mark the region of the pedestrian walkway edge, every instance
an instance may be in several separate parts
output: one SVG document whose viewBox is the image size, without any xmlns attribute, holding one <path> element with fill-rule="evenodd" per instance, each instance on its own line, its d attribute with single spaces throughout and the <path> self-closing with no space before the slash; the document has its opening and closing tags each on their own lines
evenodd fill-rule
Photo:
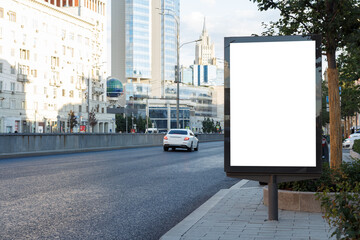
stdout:
<svg viewBox="0 0 360 240">
<path fill-rule="evenodd" d="M 179 223 L 160 238 L 160 240 L 178 240 L 194 225 L 210 210 L 223 198 L 228 194 L 231 189 L 239 189 L 244 185 L 250 180 L 242 180 L 237 183 L 238 184 L 233 185 L 230 189 L 222 189 L 213 196 L 207 201 L 189 215 Z"/>
</svg>

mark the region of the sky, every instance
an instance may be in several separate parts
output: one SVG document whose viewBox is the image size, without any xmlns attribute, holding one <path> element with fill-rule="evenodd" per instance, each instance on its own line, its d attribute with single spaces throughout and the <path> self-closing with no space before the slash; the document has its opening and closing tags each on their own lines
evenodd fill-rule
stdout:
<svg viewBox="0 0 360 240">
<path fill-rule="evenodd" d="M 257 10 L 257 5 L 249 0 L 180 0 L 180 44 L 199 39 L 202 31 L 204 17 L 206 17 L 206 25 L 211 40 L 215 46 L 215 54 L 218 59 L 223 59 L 223 45 L 224 37 L 237 36 L 251 36 L 251 34 L 261 34 L 264 30 L 261 24 L 263 22 L 267 23 L 278 20 L 279 16 L 278 11 L 271 11 L 261 12 Z M 187 66 L 193 64 L 195 57 L 195 43 L 191 43 L 183 46 L 180 52 L 180 64 Z M 110 19 L 110 13 L 111 0 L 108 0 L 108 23 Z M 108 42 L 110 45 L 110 32 L 108 35 Z M 108 63 L 110 63 L 110 54 L 108 54 Z M 108 31 L 110 31 L 110 24 L 108 24 Z M 109 47 L 108 53 L 111 51 Z"/>
<path fill-rule="evenodd" d="M 206 19 L 206 26 L 211 40 L 215 46 L 215 54 L 217 58 L 223 59 L 224 57 L 223 45 L 224 37 L 241 36 L 250 36 L 253 34 L 261 35 L 264 30 L 261 24 L 263 22 L 268 23 L 279 19 L 279 15 L 278 11 L 270 11 L 262 12 L 258 11 L 256 4 L 249 0 L 180 0 L 180 41 L 181 43 L 199 39 L 203 28 L 204 16 Z M 180 54 L 180 63 L 185 66 L 193 64 L 195 56 L 195 43 L 182 46 Z"/>
</svg>

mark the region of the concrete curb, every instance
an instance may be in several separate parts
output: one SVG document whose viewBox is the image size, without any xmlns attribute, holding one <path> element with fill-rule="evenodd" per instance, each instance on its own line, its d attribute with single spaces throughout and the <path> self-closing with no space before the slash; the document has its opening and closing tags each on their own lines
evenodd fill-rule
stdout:
<svg viewBox="0 0 360 240">
<path fill-rule="evenodd" d="M 239 189 L 247 183 L 250 181 L 248 180 L 242 180 L 237 183 L 238 184 L 233 185 L 230 189 L 222 189 L 218 192 L 212 197 L 179 223 L 160 238 L 160 240 L 178 240 L 193 226 L 207 213 L 222 199 L 231 191 L 229 190 L 238 189 Z"/>
</svg>

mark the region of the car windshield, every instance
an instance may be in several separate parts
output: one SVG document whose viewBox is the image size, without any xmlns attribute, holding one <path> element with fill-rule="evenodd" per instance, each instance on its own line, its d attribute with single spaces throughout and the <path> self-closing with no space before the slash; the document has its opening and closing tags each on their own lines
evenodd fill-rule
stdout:
<svg viewBox="0 0 360 240">
<path fill-rule="evenodd" d="M 171 134 L 176 134 L 183 135 L 187 135 L 187 131 L 185 130 L 172 130 L 168 133 Z"/>
</svg>

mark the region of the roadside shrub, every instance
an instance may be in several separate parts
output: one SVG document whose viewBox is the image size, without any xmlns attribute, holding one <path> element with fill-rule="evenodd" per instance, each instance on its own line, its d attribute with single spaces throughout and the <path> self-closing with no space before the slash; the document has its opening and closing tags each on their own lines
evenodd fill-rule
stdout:
<svg viewBox="0 0 360 240">
<path fill-rule="evenodd" d="M 337 182 L 335 188 L 326 186 L 321 191 L 316 194 L 317 199 L 320 200 L 322 206 L 325 211 L 324 216 L 329 225 L 335 229 L 331 236 L 336 236 L 337 239 L 360 239 L 360 182 L 352 183 L 348 182 L 345 178 L 338 182 Z M 331 195 L 330 192 L 335 192 Z"/>
<path fill-rule="evenodd" d="M 324 163 L 322 169 L 322 174 L 319 179 L 314 179 L 298 181 L 280 183 L 278 186 L 279 189 L 308 192 L 316 192 L 318 191 L 318 187 L 322 185 L 323 184 L 327 185 L 331 185 L 331 170 L 328 163 Z"/>
<path fill-rule="evenodd" d="M 354 151 L 360 154 L 360 139 L 358 139 L 354 141 L 353 147 L 353 151 Z"/>
</svg>

